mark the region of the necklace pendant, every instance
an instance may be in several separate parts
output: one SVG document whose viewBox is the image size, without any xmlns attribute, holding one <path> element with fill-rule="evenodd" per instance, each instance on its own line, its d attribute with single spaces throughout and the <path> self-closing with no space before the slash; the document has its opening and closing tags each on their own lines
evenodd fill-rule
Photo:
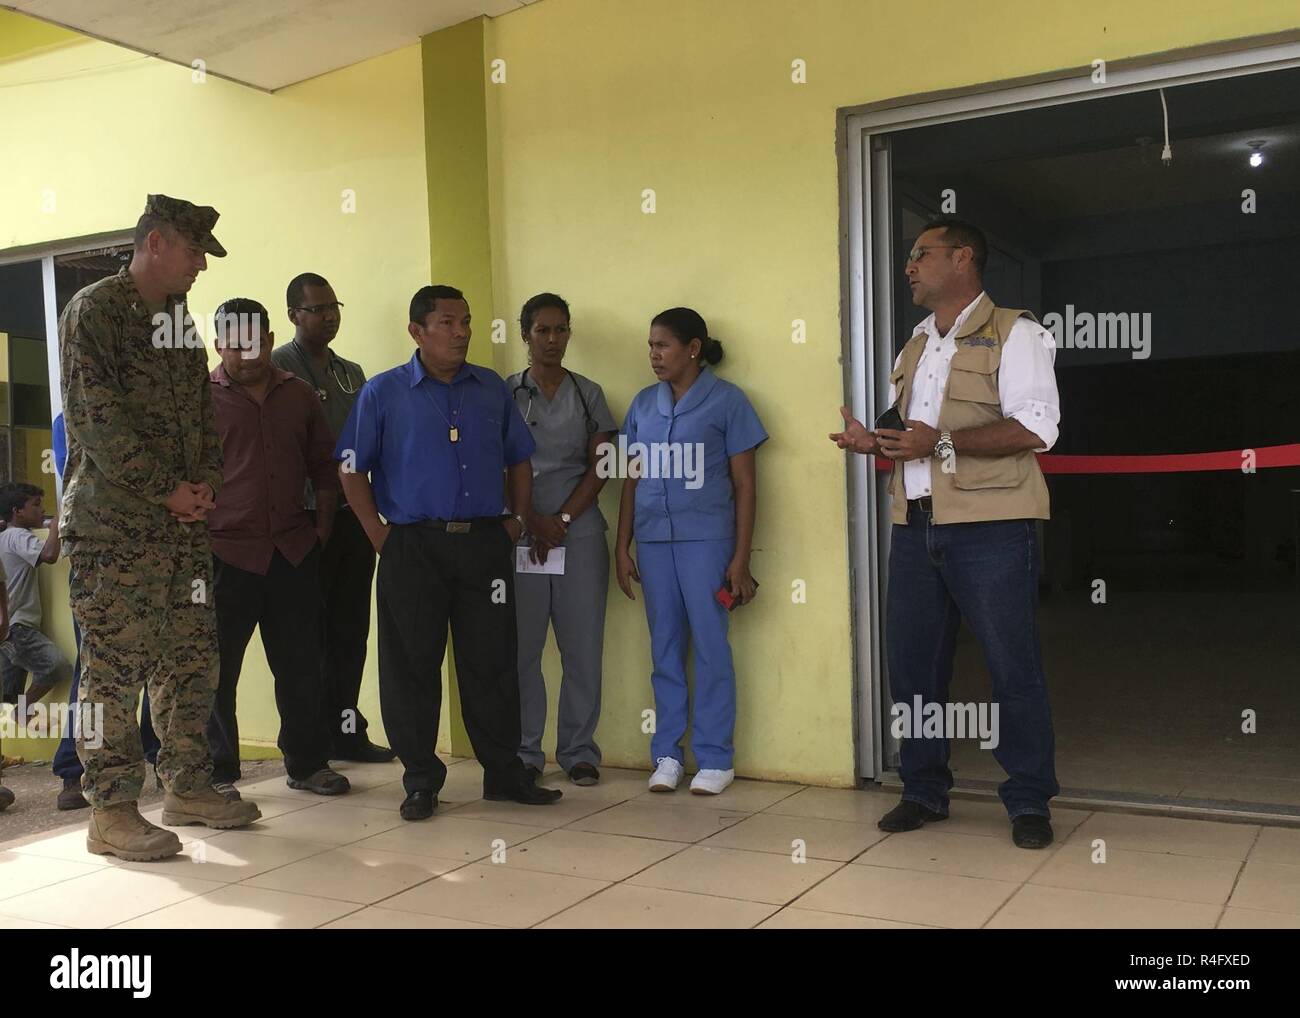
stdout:
<svg viewBox="0 0 1300 1018">
<path fill-rule="evenodd" d="M 321 402 L 325 402 L 329 396 L 327 392 L 324 388 L 318 387 L 316 389 L 316 393 L 318 397 Z"/>
<path fill-rule="evenodd" d="M 449 429 L 449 441 L 454 444 L 459 442 L 459 430 L 456 426 Z"/>
</svg>

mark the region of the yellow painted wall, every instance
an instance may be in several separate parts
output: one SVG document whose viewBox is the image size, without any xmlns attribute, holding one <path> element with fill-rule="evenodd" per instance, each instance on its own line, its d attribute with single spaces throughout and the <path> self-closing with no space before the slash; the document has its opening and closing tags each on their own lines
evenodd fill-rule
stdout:
<svg viewBox="0 0 1300 1018">
<path fill-rule="evenodd" d="M 425 93 L 425 133 L 429 212 L 430 282 L 455 284 L 465 295 L 472 309 L 489 309 L 492 305 L 487 156 L 488 148 L 484 75 L 484 34 L 488 19 L 476 18 L 422 39 L 423 82 Z M 475 360 L 486 364 L 487 316 L 479 315 L 477 340 L 474 344 Z"/>
<path fill-rule="evenodd" d="M 840 107 L 1295 27 L 1300 18 L 1293 0 L 1270 0 L 1235 6 L 1199 0 L 1104 0 L 1086 4 L 1009 0 L 984 5 L 938 0 L 921 6 L 856 0 L 545 0 L 490 22 L 485 56 L 506 61 L 507 83 L 488 86 L 495 316 L 512 321 L 525 298 L 543 289 L 559 292 L 573 304 L 575 332 L 568 364 L 602 383 L 617 415 L 651 378 L 644 347 L 651 315 L 677 303 L 696 307 L 727 349 L 720 374 L 746 389 L 773 438 L 758 453 L 759 501 L 752 571 L 764 584 L 758 600 L 735 615 L 731 638 L 738 670 L 737 770 L 746 775 L 846 784 L 853 780 L 852 677 L 844 456 L 827 441 L 842 398 L 836 111 Z M 643 607 L 611 592 L 600 741 L 609 762 L 646 763 L 648 738 L 640 732 L 641 710 L 651 706 L 648 639 Z M 522 368 L 525 350 L 513 339 L 498 360 L 502 372 Z M 619 485 L 610 483 L 601 502 L 613 526 Z M 806 580 L 808 604 L 791 604 L 791 583 Z M 807 344 L 791 343 L 791 321 L 807 321 Z M 807 85 L 790 81 L 794 59 L 807 61 Z M 552 738 L 558 660 L 546 659 L 552 695 Z M 644 188 L 656 190 L 657 213 L 640 211 Z"/>
<path fill-rule="evenodd" d="M 484 72 L 484 35 L 487 18 L 478 17 L 423 38 L 422 45 L 427 192 L 429 209 L 430 283 L 454 285 L 463 292 L 475 317 L 469 360 L 491 366 L 494 358 L 488 342 L 492 288 L 488 188 L 488 151 Z M 459 688 L 455 678 L 454 647 L 449 641 L 443 671 L 445 709 L 439 719 L 445 743 L 458 755 L 474 755 L 461 715 Z"/>
<path fill-rule="evenodd" d="M 194 84 L 189 70 L 99 42 L 87 41 L 0 62 L 0 137 L 5 138 L 4 187 L 0 189 L 0 249 L 134 227 L 148 192 L 161 192 L 215 206 L 223 214 L 215 232 L 231 254 L 212 260 L 190 295 L 195 316 L 210 314 L 221 300 L 235 295 L 256 297 L 271 309 L 277 339 L 287 343 L 293 333 L 283 311 L 285 285 L 298 271 L 317 271 L 331 280 L 346 307 L 336 348 L 374 374 L 404 360 L 412 349 L 405 327 L 408 298 L 428 278 L 429 242 L 424 155 L 420 45 L 409 47 L 268 95 L 214 77 Z M 250 646 L 240 687 L 241 735 L 248 740 L 274 742 L 278 729 L 270 675 L 257 637 Z M 42 570 L 48 628 L 70 655 L 73 647 L 67 613 L 66 566 Z M 360 703 L 381 740 L 374 636 Z M 0 11 L 0 37 L 28 19 Z M 343 189 L 355 191 L 356 213 L 342 212 Z M 56 197 L 55 213 L 42 212 L 42 194 L 49 187 Z"/>
<path fill-rule="evenodd" d="M 14 15 L 7 11 L 0 11 L 0 61 L 21 57 L 26 57 L 61 46 L 81 41 L 81 36 L 65 28 L 29 17 Z"/>
</svg>

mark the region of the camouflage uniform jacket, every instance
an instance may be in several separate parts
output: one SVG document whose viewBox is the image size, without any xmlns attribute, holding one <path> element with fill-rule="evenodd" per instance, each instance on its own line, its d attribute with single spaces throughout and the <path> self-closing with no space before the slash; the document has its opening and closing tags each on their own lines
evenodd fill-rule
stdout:
<svg viewBox="0 0 1300 1018">
<path fill-rule="evenodd" d="M 195 334 L 182 297 L 168 297 L 165 310 L 173 325 L 160 329 L 125 267 L 118 274 L 85 287 L 70 300 L 59 321 L 61 382 L 68 449 L 61 527 L 69 552 L 123 549 L 181 550 L 208 543 L 207 523 L 181 524 L 163 504 L 182 480 L 209 484 L 215 495 L 222 481 L 222 456 L 210 389 L 206 353 Z M 178 320 L 185 334 L 174 329 Z"/>
</svg>

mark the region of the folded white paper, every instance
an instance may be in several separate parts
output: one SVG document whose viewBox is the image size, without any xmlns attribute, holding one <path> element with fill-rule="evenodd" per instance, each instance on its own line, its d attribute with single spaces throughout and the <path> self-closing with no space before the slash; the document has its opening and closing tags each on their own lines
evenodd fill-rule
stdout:
<svg viewBox="0 0 1300 1018">
<path fill-rule="evenodd" d="M 557 575 L 563 575 L 565 571 L 565 551 L 563 547 L 552 548 L 548 553 L 545 564 L 534 563 L 530 557 L 530 547 L 518 546 L 516 550 L 516 573 L 527 573 Z"/>
</svg>

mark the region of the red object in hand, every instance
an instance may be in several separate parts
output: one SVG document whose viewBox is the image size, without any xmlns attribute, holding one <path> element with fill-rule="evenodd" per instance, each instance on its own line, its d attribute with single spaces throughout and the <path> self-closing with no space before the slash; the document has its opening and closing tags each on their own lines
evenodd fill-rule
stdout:
<svg viewBox="0 0 1300 1018">
<path fill-rule="evenodd" d="M 738 604 L 738 600 L 731 592 L 728 587 L 725 585 L 717 591 L 715 595 L 716 600 L 728 611 L 733 611 Z"/>
</svg>

